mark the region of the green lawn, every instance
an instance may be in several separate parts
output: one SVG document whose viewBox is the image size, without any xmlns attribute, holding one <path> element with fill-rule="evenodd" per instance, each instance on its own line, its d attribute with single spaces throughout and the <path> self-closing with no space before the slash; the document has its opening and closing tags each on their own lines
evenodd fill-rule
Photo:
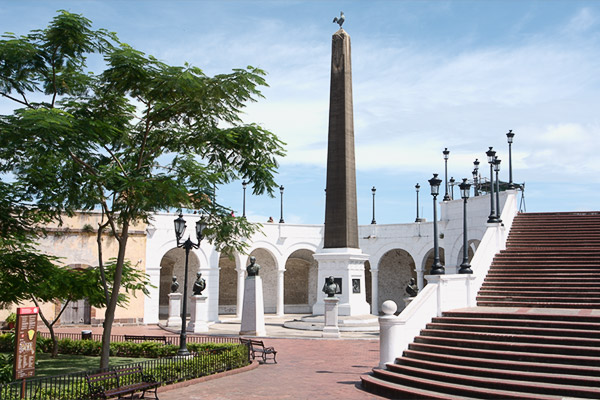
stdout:
<svg viewBox="0 0 600 400">
<path fill-rule="evenodd" d="M 59 354 L 56 358 L 52 359 L 49 354 L 39 352 L 36 356 L 36 367 L 35 376 L 40 377 L 65 374 L 99 368 L 100 360 L 100 356 L 95 357 L 79 355 L 69 355 Z M 110 357 L 110 366 L 115 366 L 145 361 L 150 359 L 145 358 L 113 357 Z M 1 354 L 8 354 L 6 353 L 0 353 Z"/>
</svg>

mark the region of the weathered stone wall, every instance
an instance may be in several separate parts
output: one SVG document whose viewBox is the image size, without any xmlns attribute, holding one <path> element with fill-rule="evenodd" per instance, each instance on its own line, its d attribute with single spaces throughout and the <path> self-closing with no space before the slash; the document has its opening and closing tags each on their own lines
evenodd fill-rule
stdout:
<svg viewBox="0 0 600 400">
<path fill-rule="evenodd" d="M 237 274 L 235 260 L 231 259 L 226 256 L 222 255 L 219 260 L 219 307 L 228 313 L 235 313 L 237 305 Z"/>
<path fill-rule="evenodd" d="M 395 249 L 386 253 L 381 259 L 379 266 L 378 282 L 379 294 L 379 305 L 388 300 L 393 300 L 398 306 L 400 312 L 404 307 L 404 299 L 407 295 L 405 289 L 409 282 L 410 278 L 416 278 L 415 263 L 411 256 L 405 250 Z"/>
</svg>

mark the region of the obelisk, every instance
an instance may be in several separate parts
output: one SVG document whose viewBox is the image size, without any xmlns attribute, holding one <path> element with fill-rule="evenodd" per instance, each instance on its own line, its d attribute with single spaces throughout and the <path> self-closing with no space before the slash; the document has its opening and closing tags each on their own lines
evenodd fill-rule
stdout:
<svg viewBox="0 0 600 400">
<path fill-rule="evenodd" d="M 333 276 L 341 287 L 341 293 L 336 294 L 339 299 L 339 315 L 358 315 L 370 313 L 370 306 L 366 301 L 364 263 L 369 257 L 359 250 L 358 239 L 355 160 L 352 89 L 351 48 L 350 36 L 341 28 L 332 36 L 332 49 L 327 171 L 326 202 L 326 209 L 323 250 L 313 256 L 319 262 L 318 275 L 318 284 L 323 285 L 326 277 Z M 324 299 L 320 296 L 313 308 L 313 314 L 320 315 L 324 313 Z"/>
</svg>

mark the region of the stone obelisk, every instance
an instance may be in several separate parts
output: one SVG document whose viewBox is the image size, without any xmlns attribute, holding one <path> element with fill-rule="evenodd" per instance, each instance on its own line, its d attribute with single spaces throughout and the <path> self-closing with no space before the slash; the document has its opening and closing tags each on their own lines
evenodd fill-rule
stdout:
<svg viewBox="0 0 600 400">
<path fill-rule="evenodd" d="M 324 240 L 324 249 L 313 256 L 319 262 L 318 277 L 318 284 L 322 286 L 327 276 L 336 277 L 342 291 L 336 295 L 340 299 L 339 306 L 339 315 L 358 315 L 371 313 L 365 295 L 365 283 L 364 262 L 369 258 L 359 250 L 358 236 L 354 136 L 352 89 L 351 48 L 350 37 L 341 27 L 332 37 L 332 49 L 328 146 L 325 225 Z M 324 302 L 321 296 L 313 307 L 313 314 L 324 314 Z"/>
</svg>

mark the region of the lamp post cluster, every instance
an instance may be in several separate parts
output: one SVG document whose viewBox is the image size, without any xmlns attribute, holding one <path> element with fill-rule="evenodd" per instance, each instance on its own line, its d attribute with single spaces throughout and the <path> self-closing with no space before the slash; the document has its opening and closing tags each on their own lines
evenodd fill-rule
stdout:
<svg viewBox="0 0 600 400">
<path fill-rule="evenodd" d="M 206 224 L 203 218 L 196 222 L 195 229 L 198 243 L 193 243 L 188 235 L 186 242 L 180 243 L 186 228 L 186 223 L 181 212 L 178 217 L 174 222 L 175 232 L 177 243 L 177 247 L 185 249 L 186 254 L 184 272 L 183 302 L 182 303 L 181 318 L 180 347 L 177 353 L 178 356 L 186 356 L 190 355 L 186 343 L 186 326 L 187 304 L 188 272 L 188 268 L 189 254 L 191 249 L 198 249 L 203 238 L 203 232 L 206 227 Z"/>
</svg>

